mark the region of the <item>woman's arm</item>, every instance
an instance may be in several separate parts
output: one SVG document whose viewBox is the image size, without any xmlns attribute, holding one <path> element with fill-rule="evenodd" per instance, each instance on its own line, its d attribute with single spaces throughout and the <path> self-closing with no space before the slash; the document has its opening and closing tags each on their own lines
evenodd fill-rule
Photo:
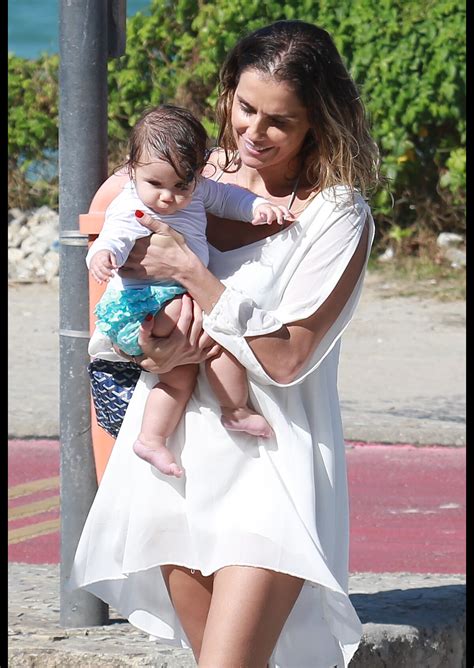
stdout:
<svg viewBox="0 0 474 668">
<path fill-rule="evenodd" d="M 285 325 L 271 334 L 245 337 L 248 345 L 268 375 L 278 383 L 287 383 L 292 382 L 335 321 L 351 294 L 365 264 L 368 240 L 367 223 L 356 250 L 336 286 L 315 313 L 305 319 Z M 209 314 L 217 303 L 225 290 L 225 286 L 205 267 L 186 245 L 181 235 L 172 230 L 164 224 L 145 216 L 139 220 L 154 233 L 150 238 L 150 246 L 146 255 L 147 261 L 146 266 L 134 267 L 135 275 L 140 269 L 145 277 L 151 268 L 162 277 L 177 280 L 185 287 L 204 313 Z"/>
<path fill-rule="evenodd" d="M 269 376 L 278 382 L 284 384 L 291 383 L 298 375 L 305 365 L 307 361 L 337 318 L 351 295 L 365 265 L 368 240 L 368 228 L 366 224 L 357 248 L 354 254 L 333 291 L 315 313 L 304 319 L 284 326 L 275 333 L 247 338 L 249 345 Z"/>
</svg>

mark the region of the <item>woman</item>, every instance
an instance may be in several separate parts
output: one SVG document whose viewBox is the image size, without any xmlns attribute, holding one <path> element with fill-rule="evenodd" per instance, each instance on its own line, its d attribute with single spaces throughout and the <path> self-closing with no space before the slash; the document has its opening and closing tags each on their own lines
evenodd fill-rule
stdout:
<svg viewBox="0 0 474 668">
<path fill-rule="evenodd" d="M 377 151 L 369 135 L 359 95 L 328 33 L 305 22 L 281 21 L 260 29 L 238 42 L 222 68 L 218 113 L 220 150 L 212 154 L 212 178 L 241 185 L 277 204 L 286 204 L 298 219 L 281 230 L 277 225 L 254 227 L 213 218 L 209 219 L 210 265 L 206 269 L 175 231 L 145 216 L 139 219 L 155 233 L 135 245 L 125 266 L 130 275 L 168 278 L 181 282 L 188 291 L 177 328 L 168 339 L 153 338 L 145 321 L 139 340 L 145 356 L 141 361 L 142 369 L 163 373 L 178 364 L 203 361 L 226 347 L 247 369 L 251 401 L 276 432 L 270 441 L 223 429 L 218 407 L 202 370 L 184 418 L 168 444 L 186 472 L 182 479 L 166 479 L 132 454 L 147 394 L 156 382 L 155 373 L 142 373 L 82 535 L 71 577 L 72 585 L 85 587 L 126 616 L 131 623 L 168 643 L 190 645 L 201 668 L 265 668 L 324 668 L 347 666 L 360 641 L 361 625 L 348 597 L 348 518 L 345 456 L 337 389 L 337 368 L 341 336 L 358 302 L 374 232 L 369 208 L 360 193 L 376 182 Z"/>
</svg>

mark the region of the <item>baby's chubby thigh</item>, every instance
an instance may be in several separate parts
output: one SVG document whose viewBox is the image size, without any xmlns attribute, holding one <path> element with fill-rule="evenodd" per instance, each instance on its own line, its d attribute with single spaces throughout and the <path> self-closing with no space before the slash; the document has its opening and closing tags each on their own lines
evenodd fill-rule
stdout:
<svg viewBox="0 0 474 668">
<path fill-rule="evenodd" d="M 164 305 L 154 317 L 154 322 L 152 332 L 155 337 L 165 337 L 169 336 L 177 323 L 181 312 L 182 295 L 178 295 Z"/>
</svg>

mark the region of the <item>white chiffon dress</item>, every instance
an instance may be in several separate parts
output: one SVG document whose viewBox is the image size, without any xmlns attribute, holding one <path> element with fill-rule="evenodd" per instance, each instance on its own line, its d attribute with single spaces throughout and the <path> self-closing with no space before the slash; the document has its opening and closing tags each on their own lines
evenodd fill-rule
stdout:
<svg viewBox="0 0 474 668">
<path fill-rule="evenodd" d="M 226 430 L 220 423 L 220 410 L 201 367 L 196 388 L 178 427 L 167 443 L 186 473 L 181 479 L 165 476 L 134 454 L 131 448 L 139 430 L 147 394 L 157 381 L 157 375 L 142 372 L 81 536 L 67 587 L 84 588 L 108 603 L 135 626 L 168 645 L 190 646 L 174 611 L 161 574 L 160 564 L 176 564 L 200 571 L 206 576 L 227 565 L 250 565 L 284 572 L 305 579 L 305 584 L 287 620 L 271 658 L 271 668 L 341 668 L 347 666 L 359 644 L 362 626 L 348 596 L 348 503 L 345 452 L 337 387 L 337 371 L 341 336 L 350 321 L 361 293 L 364 271 L 339 316 L 295 380 L 287 384 L 277 383 L 265 373 L 244 337 L 274 332 L 284 324 L 299 320 L 315 312 L 333 290 L 356 249 L 366 222 L 369 228 L 368 258 L 375 230 L 370 210 L 363 198 L 342 186 L 319 193 L 289 227 L 263 240 L 224 253 L 210 247 L 210 269 L 227 287 L 203 325 L 210 336 L 230 351 L 247 367 L 251 401 L 272 426 L 275 436 L 268 440 Z"/>
</svg>

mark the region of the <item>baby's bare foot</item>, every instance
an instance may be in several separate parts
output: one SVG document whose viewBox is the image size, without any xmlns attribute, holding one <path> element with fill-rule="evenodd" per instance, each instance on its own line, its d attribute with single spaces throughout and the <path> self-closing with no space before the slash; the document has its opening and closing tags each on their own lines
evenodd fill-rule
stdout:
<svg viewBox="0 0 474 668">
<path fill-rule="evenodd" d="M 222 425 L 228 430 L 237 431 L 242 431 L 252 435 L 264 438 L 269 438 L 273 436 L 273 430 L 265 418 L 246 407 L 232 410 L 228 409 L 223 409 L 221 420 Z"/>
<path fill-rule="evenodd" d="M 138 456 L 152 465 L 161 472 L 166 475 L 172 475 L 178 478 L 182 476 L 183 471 L 176 463 L 172 455 L 165 445 L 159 444 L 147 445 L 141 440 L 137 439 L 133 446 L 133 450 Z"/>
</svg>

